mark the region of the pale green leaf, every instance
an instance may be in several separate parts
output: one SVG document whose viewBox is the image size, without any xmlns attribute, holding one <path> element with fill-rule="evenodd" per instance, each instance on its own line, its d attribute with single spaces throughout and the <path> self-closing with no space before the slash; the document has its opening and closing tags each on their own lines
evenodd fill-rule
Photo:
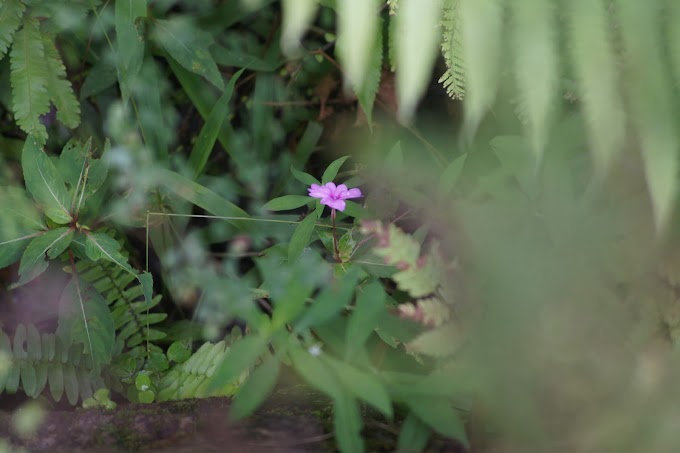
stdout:
<svg viewBox="0 0 680 453">
<path fill-rule="evenodd" d="M 356 351 L 363 346 L 378 324 L 378 320 L 385 316 L 387 312 L 385 306 L 385 294 L 384 290 L 379 282 L 375 281 L 361 287 L 359 291 L 354 309 L 349 319 L 345 336 L 346 350 L 345 358 L 349 358 L 355 355 Z"/>
<path fill-rule="evenodd" d="M 117 69 L 119 83 L 123 100 L 127 102 L 131 94 L 132 88 L 141 69 L 144 55 L 144 39 L 139 29 L 136 22 L 139 17 L 147 17 L 147 0 L 122 0 L 115 2 L 115 25 L 116 35 Z"/>
<path fill-rule="evenodd" d="M 338 22 L 337 28 L 338 34 L 336 49 L 344 70 L 347 83 L 357 92 L 364 85 L 374 47 L 365 43 L 374 43 L 379 24 L 378 11 L 380 4 L 380 0 L 345 0 L 337 4 Z"/>
<path fill-rule="evenodd" d="M 267 349 L 268 343 L 263 337 L 254 334 L 247 336 L 232 344 L 224 358 L 217 366 L 213 375 L 209 388 L 213 390 L 221 388 L 235 380 L 254 365 L 257 360 Z"/>
<path fill-rule="evenodd" d="M 280 363 L 278 359 L 274 357 L 269 357 L 250 374 L 247 380 L 240 389 L 231 406 L 229 415 L 232 420 L 238 420 L 246 417 L 250 415 L 260 406 L 273 390 L 277 381 L 280 369 Z"/>
<path fill-rule="evenodd" d="M 425 92 L 430 80 L 439 42 L 441 38 L 441 31 L 438 27 L 441 14 L 441 2 L 437 0 L 400 0 L 396 20 L 395 46 L 397 71 L 396 78 L 396 88 L 399 106 L 399 118 L 406 123 L 411 121 L 419 101 Z"/>
<path fill-rule="evenodd" d="M 449 195 L 456 185 L 462 173 L 468 154 L 466 153 L 453 160 L 446 168 L 440 177 L 439 184 L 439 194 L 443 196 Z"/>
<path fill-rule="evenodd" d="M 325 184 L 332 181 L 337 175 L 340 168 L 349 157 L 350 156 L 343 156 L 333 161 L 326 169 L 323 174 L 322 179 L 322 183 Z"/>
<path fill-rule="evenodd" d="M 362 453 L 364 450 L 364 443 L 361 435 L 362 421 L 361 415 L 357 401 L 353 398 L 343 392 L 342 396 L 334 399 L 334 424 L 336 441 L 338 445 L 339 449 L 342 453 Z"/>
<path fill-rule="evenodd" d="M 377 409 L 390 419 L 393 415 L 392 404 L 388 393 L 383 383 L 375 376 L 368 372 L 362 371 L 346 363 L 341 362 L 325 355 L 322 359 L 328 364 L 344 387 L 352 393 L 356 397 L 368 403 Z"/>
<path fill-rule="evenodd" d="M 411 398 L 406 402 L 416 416 L 439 433 L 458 441 L 469 449 L 469 443 L 462 418 L 460 412 L 454 409 L 449 401 L 439 398 L 427 397 Z"/>
<path fill-rule="evenodd" d="M 152 35 L 157 44 L 186 69 L 202 76 L 221 90 L 225 89 L 223 80 L 218 68 L 210 53 L 208 47 L 213 44 L 212 36 L 201 30 L 191 21 L 187 19 L 175 18 L 170 20 L 155 19 Z"/>
<path fill-rule="evenodd" d="M 379 28 L 375 38 L 375 43 L 370 55 L 370 59 L 363 85 L 355 88 L 355 92 L 359 103 L 365 115 L 368 126 L 372 130 L 372 114 L 376 96 L 379 89 L 382 73 L 383 52 L 382 51 L 383 46 L 382 27 Z"/>
<path fill-rule="evenodd" d="M 49 111 L 50 97 L 47 89 L 48 81 L 48 72 L 42 36 L 38 20 L 33 17 L 24 21 L 23 27 L 15 34 L 10 57 L 11 74 L 10 79 L 12 90 L 14 116 L 20 128 L 28 134 L 32 134 L 41 145 L 47 138 L 47 130 L 40 120 L 40 116 Z"/>
<path fill-rule="evenodd" d="M 283 52 L 291 57 L 294 53 L 299 50 L 300 40 L 315 15 L 318 5 L 318 0 L 282 0 L 283 17 L 282 30 L 280 39 Z"/>
<path fill-rule="evenodd" d="M 417 417 L 413 412 L 409 412 L 402 425 L 399 434 L 397 452 L 400 453 L 414 453 L 424 451 L 431 434 L 430 428 Z"/>
<path fill-rule="evenodd" d="M 317 357 L 313 356 L 307 351 L 296 347 L 291 347 L 288 351 L 292 364 L 297 373 L 311 385 L 334 399 L 342 397 L 345 393 L 344 389 L 331 369 Z"/>
<path fill-rule="evenodd" d="M 347 273 L 331 282 L 327 284 L 311 306 L 306 311 L 297 323 L 295 327 L 295 332 L 300 332 L 313 326 L 323 324 L 331 319 L 350 303 L 361 269 L 359 266 L 351 266 Z"/>
</svg>

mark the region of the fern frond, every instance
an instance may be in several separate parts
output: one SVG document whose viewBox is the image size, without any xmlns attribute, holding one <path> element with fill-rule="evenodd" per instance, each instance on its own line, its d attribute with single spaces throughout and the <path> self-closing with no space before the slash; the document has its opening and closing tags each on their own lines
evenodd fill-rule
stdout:
<svg viewBox="0 0 680 453">
<path fill-rule="evenodd" d="M 12 88 L 14 116 L 19 126 L 28 134 L 32 134 L 43 143 L 47 140 L 47 132 L 45 127 L 40 121 L 40 116 L 49 111 L 50 99 L 47 88 L 48 80 L 48 71 L 45 59 L 45 51 L 42 36 L 37 19 L 31 18 L 25 20 L 23 28 L 16 33 L 10 56 L 11 73 L 10 78 Z"/>
<path fill-rule="evenodd" d="M 163 401 L 198 397 L 199 398 L 213 396 L 230 396 L 235 394 L 240 385 L 245 379 L 245 375 L 241 376 L 237 381 L 211 391 L 211 379 L 217 367 L 229 352 L 225 342 L 221 340 L 218 344 L 205 343 L 186 361 L 173 367 L 161 380 L 158 385 L 157 401 Z"/>
<path fill-rule="evenodd" d="M 439 78 L 439 83 L 442 83 L 450 97 L 454 99 L 463 99 L 465 92 L 465 67 L 462 55 L 462 41 L 460 25 L 459 0 L 451 0 L 448 5 L 444 10 L 442 23 L 443 39 L 441 47 L 447 68 L 446 72 Z"/>
<path fill-rule="evenodd" d="M 0 3 L 0 59 L 5 55 L 12 42 L 13 35 L 19 27 L 21 23 L 21 19 L 26 8 L 22 0 L 6 0 Z"/>
<path fill-rule="evenodd" d="M 66 346 L 55 334 L 40 334 L 34 325 L 30 324 L 26 326 L 19 324 L 12 340 L 0 329 L 0 350 L 10 358 L 10 369 L 5 373 L 0 373 L 0 392 L 15 393 L 21 388 L 28 397 L 37 398 L 47 387 L 55 401 L 60 401 L 65 392 L 70 404 L 75 405 L 79 399 L 84 400 L 92 396 L 93 391 L 104 386 L 103 380 L 88 365 L 91 361 L 83 359 L 83 345 Z"/>
<path fill-rule="evenodd" d="M 57 119 L 70 128 L 76 128 L 80 122 L 80 105 L 74 93 L 71 83 L 66 77 L 66 71 L 64 65 L 55 45 L 54 37 L 48 34 L 43 34 L 43 41 L 48 74 L 47 87 L 51 100 L 57 109 Z"/>
</svg>

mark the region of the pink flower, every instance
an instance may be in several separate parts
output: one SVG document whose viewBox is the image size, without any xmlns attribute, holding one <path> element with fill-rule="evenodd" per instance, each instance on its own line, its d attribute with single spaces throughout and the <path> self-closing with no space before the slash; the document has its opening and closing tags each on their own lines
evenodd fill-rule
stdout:
<svg viewBox="0 0 680 453">
<path fill-rule="evenodd" d="M 348 189 L 344 183 L 337 186 L 332 182 L 330 182 L 323 185 L 312 184 L 308 190 L 309 196 L 320 199 L 321 204 L 340 211 L 344 211 L 346 204 L 344 200 L 361 197 L 362 195 L 361 191 L 357 188 Z"/>
</svg>

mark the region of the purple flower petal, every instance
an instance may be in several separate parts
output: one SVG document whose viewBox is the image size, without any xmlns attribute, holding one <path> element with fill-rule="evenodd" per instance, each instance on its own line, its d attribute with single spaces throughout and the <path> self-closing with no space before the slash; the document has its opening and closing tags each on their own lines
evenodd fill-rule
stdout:
<svg viewBox="0 0 680 453">
<path fill-rule="evenodd" d="M 339 211 L 344 211 L 346 204 L 344 200 L 336 199 L 335 199 L 325 204 L 331 208 L 335 209 Z"/>
<path fill-rule="evenodd" d="M 346 199 L 353 198 L 358 198 L 362 196 L 362 192 L 357 188 L 352 188 L 347 191 L 347 194 L 342 197 Z"/>
<path fill-rule="evenodd" d="M 309 197 L 319 198 L 321 204 L 343 212 L 346 207 L 345 199 L 353 198 L 357 198 L 362 196 L 360 189 L 356 188 L 348 189 L 344 183 L 336 186 L 333 182 L 329 182 L 323 185 L 313 184 L 308 188 Z"/>
<path fill-rule="evenodd" d="M 349 189 L 347 187 L 345 184 L 341 184 L 337 186 L 337 188 L 336 193 L 341 194 L 339 193 L 345 192 Z"/>
</svg>

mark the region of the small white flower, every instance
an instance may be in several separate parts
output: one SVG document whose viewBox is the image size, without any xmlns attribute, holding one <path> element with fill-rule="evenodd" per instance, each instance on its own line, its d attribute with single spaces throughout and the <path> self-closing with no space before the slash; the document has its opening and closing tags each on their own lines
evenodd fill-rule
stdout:
<svg viewBox="0 0 680 453">
<path fill-rule="evenodd" d="M 308 351 L 311 355 L 315 357 L 319 356 L 322 352 L 320 345 L 316 344 L 315 344 L 308 349 Z"/>
</svg>

